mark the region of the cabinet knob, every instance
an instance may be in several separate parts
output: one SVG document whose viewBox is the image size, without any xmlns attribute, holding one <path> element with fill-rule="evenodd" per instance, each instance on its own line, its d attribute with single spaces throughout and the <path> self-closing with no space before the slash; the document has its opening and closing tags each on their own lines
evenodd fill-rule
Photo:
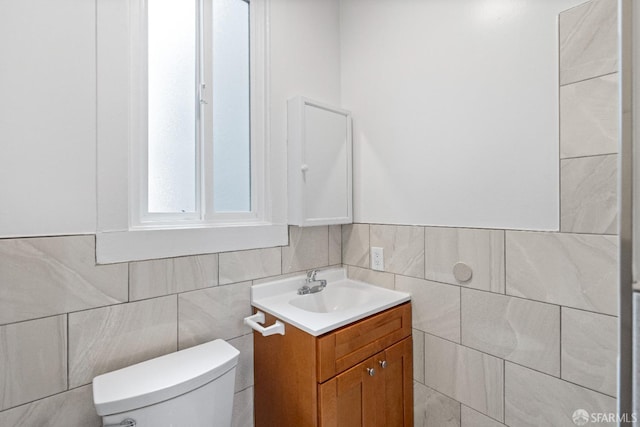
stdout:
<svg viewBox="0 0 640 427">
<path fill-rule="evenodd" d="M 303 172 L 307 172 L 309 170 L 309 166 L 306 164 L 302 164 L 301 167 L 301 171 Z"/>
<path fill-rule="evenodd" d="M 369 376 L 374 376 L 375 374 L 375 369 L 373 368 L 367 368 L 367 373 L 368 371 Z"/>
<path fill-rule="evenodd" d="M 379 363 L 380 365 L 383 369 L 387 367 L 387 363 L 386 360 L 383 360 L 379 361 Z"/>
</svg>

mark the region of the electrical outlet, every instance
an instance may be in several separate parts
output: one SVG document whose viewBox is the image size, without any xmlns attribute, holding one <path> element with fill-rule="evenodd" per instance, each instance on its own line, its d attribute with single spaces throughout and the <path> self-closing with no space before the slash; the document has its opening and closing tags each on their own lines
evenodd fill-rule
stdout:
<svg viewBox="0 0 640 427">
<path fill-rule="evenodd" d="M 384 256 L 382 247 L 371 247 L 371 269 L 379 271 L 384 271 Z"/>
</svg>

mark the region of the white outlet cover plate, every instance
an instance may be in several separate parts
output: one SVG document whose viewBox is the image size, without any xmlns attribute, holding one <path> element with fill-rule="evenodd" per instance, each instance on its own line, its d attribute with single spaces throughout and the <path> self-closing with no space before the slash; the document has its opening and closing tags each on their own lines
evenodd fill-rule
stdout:
<svg viewBox="0 0 640 427">
<path fill-rule="evenodd" d="M 384 253 L 382 247 L 371 247 L 371 269 L 379 271 L 384 271 Z"/>
</svg>

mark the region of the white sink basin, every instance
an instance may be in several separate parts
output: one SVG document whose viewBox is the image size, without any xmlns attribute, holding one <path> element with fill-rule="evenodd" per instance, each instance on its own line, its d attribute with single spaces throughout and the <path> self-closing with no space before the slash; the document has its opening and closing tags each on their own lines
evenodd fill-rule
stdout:
<svg viewBox="0 0 640 427">
<path fill-rule="evenodd" d="M 306 275 L 301 275 L 252 286 L 251 291 L 251 301 L 253 306 L 301 329 L 315 336 L 321 335 L 335 329 L 410 300 L 410 294 L 383 288 L 347 278 L 345 269 L 335 269 L 319 271 L 316 278 L 327 280 L 327 286 L 321 292 L 299 296 L 296 291 L 305 284 Z"/>
<path fill-rule="evenodd" d="M 327 287 L 323 291 L 313 294 L 304 295 L 296 297 L 290 300 L 289 304 L 306 311 L 318 313 L 326 313 L 344 311 L 356 307 L 365 306 L 370 303 L 375 299 L 375 295 L 366 289 L 362 289 L 350 281 L 344 280 L 339 282 L 333 283 L 331 287 Z"/>
</svg>

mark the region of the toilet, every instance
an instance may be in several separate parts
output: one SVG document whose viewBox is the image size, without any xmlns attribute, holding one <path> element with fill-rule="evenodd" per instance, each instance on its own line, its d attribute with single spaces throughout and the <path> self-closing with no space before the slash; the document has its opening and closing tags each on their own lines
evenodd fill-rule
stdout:
<svg viewBox="0 0 640 427">
<path fill-rule="evenodd" d="M 231 423 L 236 368 L 240 352 L 222 339 L 212 341 L 95 377 L 93 381 L 93 395 L 96 411 L 102 418 L 103 426 L 156 427 L 229 427 Z"/>
</svg>

